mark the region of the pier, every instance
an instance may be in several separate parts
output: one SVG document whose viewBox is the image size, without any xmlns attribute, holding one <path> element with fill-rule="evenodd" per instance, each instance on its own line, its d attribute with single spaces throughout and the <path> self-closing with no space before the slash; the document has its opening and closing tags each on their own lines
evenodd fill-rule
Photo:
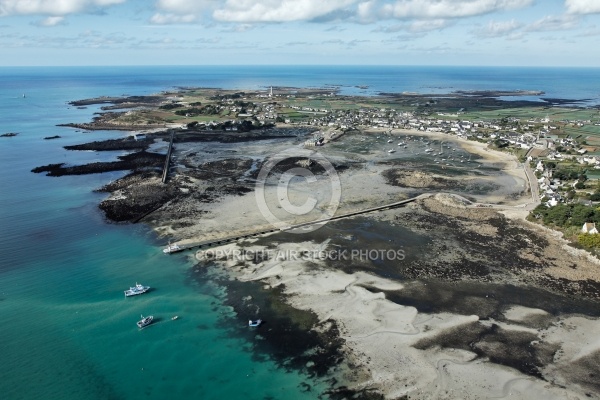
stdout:
<svg viewBox="0 0 600 400">
<path fill-rule="evenodd" d="M 173 145 L 174 140 L 175 130 L 171 130 L 171 134 L 170 139 L 168 150 L 166 156 L 162 177 L 162 181 L 163 185 L 167 181 L 168 177 L 168 173 L 170 165 L 170 162 Z"/>
<path fill-rule="evenodd" d="M 178 252 L 195 249 L 208 248 L 217 245 L 223 245 L 247 238 L 279 232 L 283 232 L 319 224 L 325 224 L 329 222 L 365 214 L 401 207 L 416 200 L 432 196 L 436 193 L 426 193 L 421 195 L 396 202 L 384 205 L 361 210 L 339 215 L 329 218 L 306 222 L 288 226 L 284 228 L 276 228 L 259 230 L 245 234 L 214 239 L 188 244 L 179 245 L 179 248 L 174 252 Z"/>
</svg>

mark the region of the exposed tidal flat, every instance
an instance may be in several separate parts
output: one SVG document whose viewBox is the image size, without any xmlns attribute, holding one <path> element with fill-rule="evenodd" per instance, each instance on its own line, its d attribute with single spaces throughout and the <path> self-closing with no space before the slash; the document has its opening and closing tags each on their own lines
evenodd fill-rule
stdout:
<svg viewBox="0 0 600 400">
<path fill-rule="evenodd" d="M 429 194 L 404 207 L 333 221 L 308 234 L 278 232 L 192 253 L 176 254 L 166 258 L 156 246 L 170 239 L 182 244 L 251 232 L 271 226 L 257 207 L 256 180 L 263 164 L 271 155 L 296 150 L 314 133 L 310 128 L 286 127 L 248 135 L 222 133 L 203 140 L 177 140 L 168 184 L 160 184 L 159 168 L 144 166 L 133 174 L 112 172 L 110 178 L 95 175 L 48 178 L 30 173 L 32 181 L 62 190 L 86 179 L 82 192 L 97 190 L 82 208 L 78 204 L 64 212 L 93 217 L 93 231 L 120 229 L 124 234 L 105 240 L 91 236 L 71 258 L 79 274 L 67 269 L 50 280 L 39 274 L 37 286 L 64 287 L 56 310 L 40 309 L 57 318 L 83 309 L 64 300 L 73 293 L 74 303 L 86 303 L 82 336 L 75 334 L 81 320 L 65 324 L 60 336 L 47 335 L 51 343 L 65 343 L 66 352 L 58 346 L 32 347 L 26 361 L 40 348 L 44 361 L 63 353 L 68 361 L 86 359 L 85 374 L 77 375 L 78 367 L 64 369 L 76 395 L 91 391 L 99 398 L 124 397 L 130 392 L 160 398 L 199 392 L 203 397 L 314 398 L 333 388 L 338 395 L 398 398 L 534 398 L 597 397 L 598 345 L 597 263 L 547 232 L 521 220 L 532 200 L 527 177 L 515 158 L 467 141 L 407 130 L 350 131 L 316 150 L 332 163 L 340 180 L 342 198 L 336 215 L 385 204 L 424 193 Z M 291 224 L 322 217 L 332 193 L 331 183 L 320 166 L 308 163 L 306 153 L 299 151 L 266 182 L 276 189 L 287 167 L 306 166 L 316 175 L 316 182 L 294 181 L 286 194 L 294 205 L 316 197 L 315 211 L 285 221 Z M 67 167 L 114 161 L 114 153 L 105 155 L 97 151 L 69 151 L 64 161 L 49 153 L 34 165 L 65 163 Z M 136 299 L 121 299 L 120 290 L 142 277 L 157 290 Z M 138 218 L 153 228 L 157 238 L 137 226 L 106 225 L 95 211 L 97 203 L 115 220 L 130 221 Z M 139 333 L 131 323 L 150 308 L 160 319 L 158 324 Z M 85 133 L 90 139 L 80 140 L 82 132 L 75 132 L 62 146 L 101 141 L 106 132 Z M 167 133 L 157 131 L 146 151 L 165 154 Z M 260 330 L 250 331 L 245 326 L 249 317 L 266 319 Z M 27 394 L 49 387 L 60 394 L 60 387 L 44 381 Z M 277 204 L 279 192 L 266 190 L 267 204 Z M 33 281 L 40 268 L 18 277 L 19 282 Z M 36 233 L 39 243 L 56 234 L 55 230 Z M 74 234 L 51 243 L 57 248 L 74 240 Z M 105 267 L 80 262 L 104 258 Z M 275 217 L 285 219 L 284 209 L 272 208 Z M 434 148 L 445 156 L 427 155 L 426 148 Z M 10 317 L 34 311 L 24 306 Z M 11 381 L 22 384 L 17 372 L 10 372 Z M 23 303 L 33 296 L 32 291 L 23 290 Z M 85 257 L 92 244 L 102 249 Z M 16 299 L 11 291 L 1 303 Z M 139 244 L 127 238 L 140 234 Z M 11 388 L 11 395 L 19 399 L 18 389 Z M 172 314 L 180 315 L 182 320 L 170 321 Z M 44 373 L 40 365 L 33 376 Z"/>
</svg>

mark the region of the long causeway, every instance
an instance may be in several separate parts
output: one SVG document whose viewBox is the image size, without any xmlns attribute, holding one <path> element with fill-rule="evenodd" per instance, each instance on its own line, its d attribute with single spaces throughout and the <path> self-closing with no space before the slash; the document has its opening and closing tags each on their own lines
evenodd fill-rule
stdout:
<svg viewBox="0 0 600 400">
<path fill-rule="evenodd" d="M 359 215 L 380 211 L 401 207 L 416 200 L 434 195 L 433 193 L 426 193 L 415 197 L 384 205 L 335 216 L 329 218 L 302 223 L 288 226 L 284 228 L 276 229 L 259 230 L 243 235 L 232 236 L 226 237 L 188 244 L 180 245 L 180 251 L 212 247 L 216 245 L 221 245 L 252 237 L 268 234 L 281 231 L 286 231 L 318 224 L 324 224 L 331 221 L 352 217 Z"/>
</svg>

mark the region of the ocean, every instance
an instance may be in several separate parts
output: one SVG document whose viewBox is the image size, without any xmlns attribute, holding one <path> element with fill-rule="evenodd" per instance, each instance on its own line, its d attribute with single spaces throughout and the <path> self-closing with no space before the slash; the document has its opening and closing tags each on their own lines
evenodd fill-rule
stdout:
<svg viewBox="0 0 600 400">
<path fill-rule="evenodd" d="M 234 310 L 225 303 L 226 290 L 207 275 L 202 279 L 189 279 L 189 272 L 195 265 L 184 253 L 165 257 L 161 250 L 166 241 L 157 239 L 147 226 L 106 223 L 97 205 L 105 195 L 93 190 L 125 174 L 121 172 L 54 178 L 30 172 L 33 167 L 60 162 L 76 164 L 113 159 L 122 152 L 77 152 L 64 150 L 62 146 L 119 137 L 125 133 L 112 131 L 85 132 L 56 125 L 71 122 L 88 122 L 99 109 L 96 105 L 81 109 L 68 105 L 69 101 L 100 96 L 145 95 L 187 86 L 239 89 L 265 89 L 271 86 L 312 87 L 338 87 L 342 94 L 373 95 L 380 92 L 444 93 L 456 90 L 541 90 L 548 97 L 587 101 L 588 105 L 600 105 L 600 69 L 564 68 L 384 67 L 298 66 L 187 67 L 102 67 L 0 68 L 0 133 L 16 132 L 17 136 L 0 138 L 0 333 L 0 392 L 3 399 L 114 399 L 137 398 L 159 399 L 188 397 L 210 399 L 312 399 L 327 389 L 327 382 L 283 367 L 268 354 L 258 354 L 247 334 L 243 334 Z M 125 299 L 123 291 L 137 282 L 154 287 L 152 293 Z M 158 323 L 139 331 L 134 323 L 146 314 L 156 315 Z M 61 139 L 43 140 L 58 134 Z M 175 322 L 169 317 L 179 315 Z"/>
</svg>

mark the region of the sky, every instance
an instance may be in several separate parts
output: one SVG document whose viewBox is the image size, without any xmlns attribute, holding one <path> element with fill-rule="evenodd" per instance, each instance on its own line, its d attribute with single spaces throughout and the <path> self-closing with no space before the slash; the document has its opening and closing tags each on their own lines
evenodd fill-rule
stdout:
<svg viewBox="0 0 600 400">
<path fill-rule="evenodd" d="M 0 0 L 0 66 L 107 65 L 461 65 L 487 66 L 565 66 L 600 67 L 600 0 L 254 0 Z"/>
</svg>

